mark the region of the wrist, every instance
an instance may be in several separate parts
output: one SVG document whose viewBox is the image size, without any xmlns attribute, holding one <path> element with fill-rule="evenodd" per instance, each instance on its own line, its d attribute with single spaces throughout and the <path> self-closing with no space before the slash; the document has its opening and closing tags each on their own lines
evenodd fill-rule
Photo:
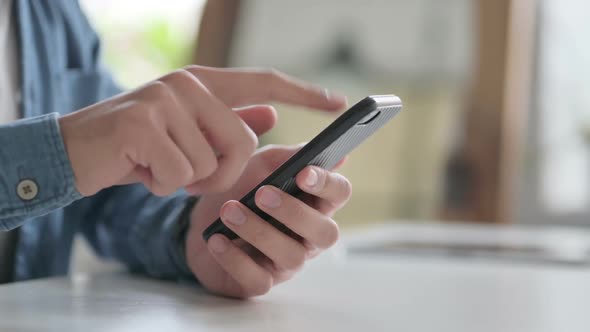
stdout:
<svg viewBox="0 0 590 332">
<path fill-rule="evenodd" d="M 109 173 L 109 156 L 104 153 L 104 147 L 112 144 L 101 137 L 95 137 L 97 133 L 100 133 L 99 129 L 87 125 L 87 121 L 84 121 L 84 111 L 61 116 L 58 120 L 59 125 L 64 147 L 74 176 L 74 181 L 76 189 L 82 196 L 91 196 L 102 190 L 115 184 L 110 180 Z"/>
<path fill-rule="evenodd" d="M 75 147 L 73 146 L 72 131 L 73 127 L 72 122 L 72 115 L 67 115 L 58 117 L 58 122 L 63 143 L 66 154 L 71 166 L 72 171 L 74 179 L 74 183 L 76 188 L 78 192 L 84 196 L 89 196 L 90 193 L 86 189 L 82 184 L 83 183 L 82 174 L 85 173 L 80 170 L 80 166 L 75 154 Z"/>
</svg>

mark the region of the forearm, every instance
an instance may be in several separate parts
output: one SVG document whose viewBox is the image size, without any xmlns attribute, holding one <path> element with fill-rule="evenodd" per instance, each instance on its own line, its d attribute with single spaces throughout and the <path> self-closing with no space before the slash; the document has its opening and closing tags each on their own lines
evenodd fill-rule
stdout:
<svg viewBox="0 0 590 332">
<path fill-rule="evenodd" d="M 74 177 L 60 133 L 57 113 L 54 113 L 13 122 L 6 125 L 0 126 L 0 230 L 8 230 L 19 226 L 27 219 L 45 214 L 68 205 L 81 197 L 75 188 Z"/>
</svg>

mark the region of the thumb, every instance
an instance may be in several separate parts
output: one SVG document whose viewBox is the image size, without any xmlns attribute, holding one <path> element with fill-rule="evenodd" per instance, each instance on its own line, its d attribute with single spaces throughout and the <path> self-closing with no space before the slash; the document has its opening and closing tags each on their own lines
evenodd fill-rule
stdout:
<svg viewBox="0 0 590 332">
<path fill-rule="evenodd" d="M 269 105 L 256 105 L 237 109 L 235 111 L 240 117 L 254 132 L 258 136 L 260 136 L 272 129 L 276 124 L 278 116 L 275 108 Z"/>
</svg>

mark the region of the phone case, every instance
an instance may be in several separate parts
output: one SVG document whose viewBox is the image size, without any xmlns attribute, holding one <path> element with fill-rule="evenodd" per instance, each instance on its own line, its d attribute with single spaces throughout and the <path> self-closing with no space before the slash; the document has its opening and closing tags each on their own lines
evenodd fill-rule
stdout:
<svg viewBox="0 0 590 332">
<path fill-rule="evenodd" d="M 291 236 L 298 237 L 282 224 L 259 209 L 254 202 L 255 192 L 264 185 L 272 185 L 292 195 L 296 196 L 301 193 L 295 182 L 295 176 L 304 168 L 309 165 L 313 165 L 328 169 L 333 168 L 338 162 L 401 111 L 402 107 L 401 101 L 396 95 L 378 95 L 366 97 L 344 113 L 306 145 L 278 168 L 239 201 L 249 208 L 259 216 L 280 230 Z M 207 241 L 214 233 L 222 233 L 230 239 L 239 238 L 236 234 L 224 225 L 219 218 L 203 231 L 203 238 Z"/>
</svg>

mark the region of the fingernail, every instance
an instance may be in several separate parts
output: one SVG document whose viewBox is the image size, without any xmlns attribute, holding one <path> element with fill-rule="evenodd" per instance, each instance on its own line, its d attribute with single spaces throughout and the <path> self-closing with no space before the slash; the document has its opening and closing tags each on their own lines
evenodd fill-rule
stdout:
<svg viewBox="0 0 590 332">
<path fill-rule="evenodd" d="M 246 221 L 246 217 L 242 210 L 237 206 L 233 203 L 226 205 L 223 210 L 223 214 L 222 216 L 224 220 L 236 225 L 240 225 L 245 223 Z"/>
<path fill-rule="evenodd" d="M 211 238 L 210 238 L 208 242 L 210 247 L 214 252 L 218 253 L 222 253 L 226 251 L 227 247 L 226 241 L 224 237 L 222 236 L 215 236 Z"/>
<path fill-rule="evenodd" d="M 317 185 L 318 181 L 318 176 L 317 171 L 313 170 L 315 169 L 310 169 L 306 178 L 305 183 L 309 188 L 313 188 Z"/>
<path fill-rule="evenodd" d="M 275 192 L 275 190 L 267 187 L 263 187 L 260 192 L 259 199 L 260 203 L 265 206 L 269 208 L 278 208 L 281 204 L 281 199 L 278 193 Z"/>
</svg>

